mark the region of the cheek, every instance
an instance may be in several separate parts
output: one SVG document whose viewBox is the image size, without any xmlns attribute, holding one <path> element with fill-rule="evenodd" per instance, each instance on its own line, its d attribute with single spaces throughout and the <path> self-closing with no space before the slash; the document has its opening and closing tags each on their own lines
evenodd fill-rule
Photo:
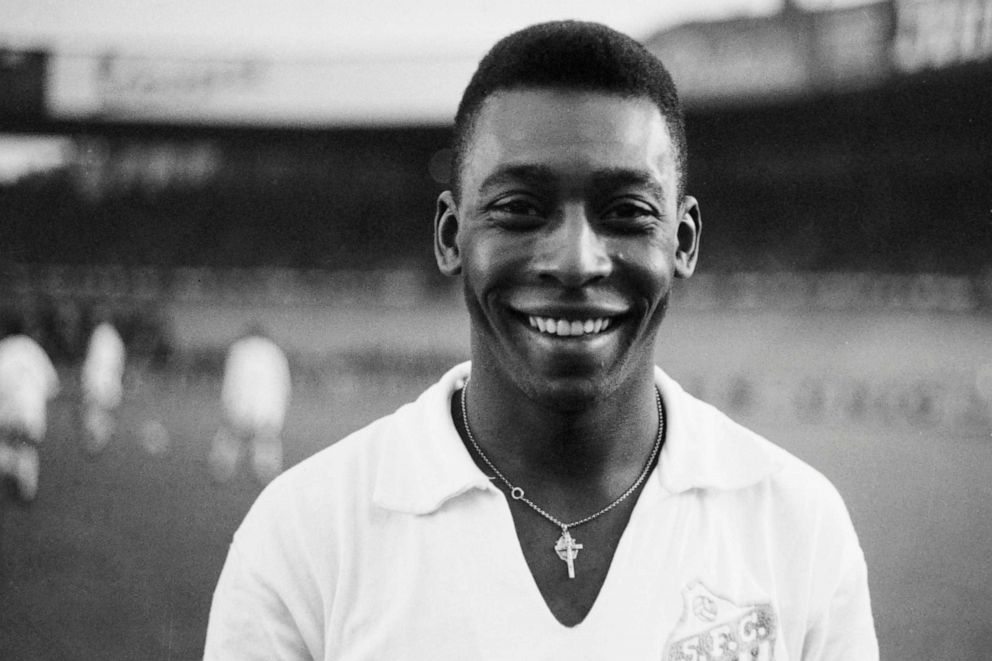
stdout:
<svg viewBox="0 0 992 661">
<path fill-rule="evenodd" d="M 469 253 L 465 253 L 464 268 L 466 283 L 474 289 L 485 289 L 493 278 L 493 273 L 498 267 L 498 255 L 489 250 L 484 250 L 477 247 Z"/>
<path fill-rule="evenodd" d="M 668 285 L 672 279 L 672 262 L 661 247 L 653 244 L 647 244 L 642 246 L 632 247 L 627 247 L 615 253 L 615 259 L 617 264 L 628 277 L 635 288 L 647 298 L 653 298 L 657 296 L 660 289 L 667 289 Z"/>
<path fill-rule="evenodd" d="M 520 273 L 525 265 L 528 253 L 521 246 L 505 241 L 488 240 L 484 237 L 479 237 L 471 243 L 471 248 L 464 254 L 466 271 L 475 282 L 492 284 L 514 276 Z"/>
</svg>

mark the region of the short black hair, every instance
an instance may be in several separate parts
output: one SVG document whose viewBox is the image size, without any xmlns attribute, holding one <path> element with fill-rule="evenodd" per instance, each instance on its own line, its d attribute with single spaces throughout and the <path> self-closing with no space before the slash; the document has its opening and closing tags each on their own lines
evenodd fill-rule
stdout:
<svg viewBox="0 0 992 661">
<path fill-rule="evenodd" d="M 486 99 L 497 92 L 516 89 L 543 88 L 602 92 L 626 97 L 649 99 L 659 108 L 674 142 L 680 199 L 685 192 L 687 148 L 683 110 L 672 78 L 660 60 L 633 38 L 598 23 L 567 20 L 536 24 L 513 33 L 496 43 L 481 61 L 464 92 L 455 117 L 454 131 L 453 192 L 458 200 L 464 158 L 470 145 L 475 122 Z"/>
</svg>

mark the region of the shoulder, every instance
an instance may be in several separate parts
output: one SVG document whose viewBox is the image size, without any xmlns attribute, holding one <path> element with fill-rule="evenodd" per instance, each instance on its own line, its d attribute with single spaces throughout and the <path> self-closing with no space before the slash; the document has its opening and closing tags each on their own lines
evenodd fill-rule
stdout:
<svg viewBox="0 0 992 661">
<path fill-rule="evenodd" d="M 0 340 L 0 353 L 21 356 L 33 360 L 46 363 L 51 363 L 44 349 L 33 339 L 25 335 L 13 335 Z"/>
<path fill-rule="evenodd" d="M 454 432 L 447 406 L 450 393 L 468 368 L 463 364 L 452 370 L 413 401 L 346 437 L 287 470 L 264 489 L 250 510 L 236 536 L 244 539 L 272 538 L 297 539 L 304 545 L 336 545 L 344 535 L 362 531 L 373 521 L 381 508 L 400 511 L 428 509 L 449 487 L 438 475 L 445 474 L 445 466 L 450 463 Z"/>
<path fill-rule="evenodd" d="M 843 509 L 844 505 L 840 494 L 830 479 L 814 466 L 762 435 L 739 423 L 718 410 L 719 424 L 729 441 L 750 448 L 766 457 L 770 468 L 762 484 L 771 490 L 776 499 L 785 504 L 792 504 L 796 507 L 802 509 L 814 503 L 832 510 Z"/>
<path fill-rule="evenodd" d="M 837 488 L 822 472 L 788 451 L 738 423 L 710 405 L 687 395 L 678 398 L 683 418 L 682 439 L 685 446 L 693 448 L 699 461 L 686 461 L 684 465 L 696 470 L 696 483 L 705 487 L 686 490 L 693 502 L 708 510 L 709 518 L 743 549 L 742 557 L 750 557 L 759 583 L 766 580 L 785 628 L 790 621 L 805 636 L 803 644 L 811 649 L 828 645 L 839 658 L 877 658 L 868 593 L 865 557 L 847 508 Z M 738 576 L 745 574 L 740 564 L 734 570 Z"/>
<path fill-rule="evenodd" d="M 112 324 L 105 322 L 101 322 L 94 329 L 91 335 L 91 342 L 105 344 L 115 346 L 123 346 L 123 342 L 117 330 Z"/>
<path fill-rule="evenodd" d="M 284 352 L 274 341 L 268 338 L 260 336 L 247 336 L 234 341 L 229 348 L 228 355 L 235 358 L 256 358 L 260 356 L 271 357 L 283 356 Z"/>
<path fill-rule="evenodd" d="M 317 544 L 329 542 L 327 536 L 362 527 L 372 517 L 377 489 L 385 482 L 395 482 L 393 475 L 401 481 L 408 470 L 397 471 L 397 465 L 409 466 L 430 450 L 424 449 L 437 416 L 437 384 L 414 401 L 356 431 L 290 468 L 270 483 L 261 493 L 243 522 L 237 534 L 243 538 L 272 537 L 274 529 L 281 536 L 305 538 Z"/>
<path fill-rule="evenodd" d="M 17 379 L 27 375 L 30 382 L 39 384 L 54 392 L 58 382 L 58 376 L 49 356 L 41 346 L 33 339 L 24 335 L 13 335 L 0 340 L 0 372 L 10 372 L 9 376 L 18 375 Z"/>
<path fill-rule="evenodd" d="M 275 374 L 288 373 L 289 365 L 286 355 L 279 346 L 267 338 L 251 336 L 237 340 L 230 346 L 225 361 L 225 372 L 242 375 L 246 378 L 254 378 L 250 376 L 262 373 L 269 374 Z"/>
<path fill-rule="evenodd" d="M 345 505 L 353 506 L 371 493 L 378 467 L 391 441 L 396 441 L 402 426 L 401 419 L 405 417 L 403 408 L 377 420 L 327 447 L 285 471 L 269 484 L 261 493 L 246 518 L 244 526 L 249 526 L 260 518 L 275 523 L 291 518 L 302 521 L 322 518 Z"/>
<path fill-rule="evenodd" d="M 756 484 L 775 504 L 776 510 L 795 521 L 846 527 L 851 526 L 846 506 L 840 493 L 830 479 L 817 468 L 774 442 L 746 427 L 720 412 L 720 423 L 731 442 L 751 447 L 767 457 L 770 469 L 764 479 Z"/>
<path fill-rule="evenodd" d="M 659 378 L 669 417 L 669 432 L 662 458 L 669 465 L 663 466 L 664 478 L 670 490 L 677 491 L 698 488 L 731 496 L 746 507 L 761 507 L 787 520 L 792 519 L 806 527 L 816 523 L 850 528 L 850 522 L 845 505 L 838 491 L 826 476 L 808 463 L 759 434 L 735 421 L 715 407 L 688 394 L 662 372 Z"/>
<path fill-rule="evenodd" d="M 239 558 L 241 570 L 280 595 L 306 593 L 311 599 L 324 591 L 320 586 L 333 585 L 344 557 L 348 557 L 348 548 L 367 525 L 372 511 L 371 490 L 376 470 L 377 456 L 382 452 L 383 430 L 391 425 L 387 416 L 356 432 L 286 470 L 263 489 L 236 530 L 232 540 L 232 553 Z"/>
<path fill-rule="evenodd" d="M 748 508 L 759 522 L 763 516 L 765 529 L 780 539 L 788 539 L 792 553 L 804 554 L 812 566 L 821 568 L 846 566 L 852 562 L 863 562 L 860 544 L 846 504 L 841 494 L 832 481 L 817 468 L 762 436 L 724 416 L 728 434 L 761 449 L 771 460 L 774 467 L 764 478 L 742 492 Z"/>
</svg>

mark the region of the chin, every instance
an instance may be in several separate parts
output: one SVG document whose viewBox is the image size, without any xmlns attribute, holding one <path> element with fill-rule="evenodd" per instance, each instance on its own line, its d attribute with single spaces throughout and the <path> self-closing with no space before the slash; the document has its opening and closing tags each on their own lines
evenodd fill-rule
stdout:
<svg viewBox="0 0 992 661">
<path fill-rule="evenodd" d="M 610 396 L 616 389 L 615 380 L 601 376 L 596 377 L 571 374 L 532 374 L 520 379 L 518 385 L 528 397 L 548 408 L 571 411 L 585 409 L 597 401 Z"/>
</svg>

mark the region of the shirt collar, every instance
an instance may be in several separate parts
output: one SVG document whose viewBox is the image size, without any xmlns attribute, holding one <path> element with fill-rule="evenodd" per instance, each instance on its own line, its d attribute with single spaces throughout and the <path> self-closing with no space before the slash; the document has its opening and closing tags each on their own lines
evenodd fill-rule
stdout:
<svg viewBox="0 0 992 661">
<path fill-rule="evenodd" d="M 494 489 L 486 475 L 478 468 L 464 446 L 451 418 L 450 405 L 452 395 L 464 384 L 470 373 L 470 362 L 465 362 L 454 367 L 411 404 L 406 405 L 391 417 L 386 432 L 393 437 L 384 445 L 372 500 L 379 506 L 395 511 L 413 514 L 428 514 L 438 509 L 448 500 L 473 489 Z"/>
<path fill-rule="evenodd" d="M 688 394 L 660 368 L 655 368 L 655 379 L 665 405 L 666 425 L 666 438 L 655 473 L 663 488 L 670 493 L 679 493 L 693 488 L 704 489 L 729 490 L 744 488 L 755 484 L 777 471 L 783 463 L 784 452 L 760 436 L 736 423 L 714 407 Z"/>
<path fill-rule="evenodd" d="M 437 510 L 448 500 L 475 489 L 497 491 L 488 478 L 475 464 L 461 440 L 450 416 L 450 398 L 464 383 L 470 372 L 470 363 L 465 362 L 451 369 L 414 402 L 399 409 L 389 420 L 383 432 L 392 438 L 383 445 L 373 495 L 374 503 L 386 509 L 413 514 L 427 514 Z M 660 369 L 656 367 L 655 378 L 665 406 L 666 439 L 654 474 L 668 493 L 679 493 L 693 488 L 730 489 L 742 488 L 759 481 L 776 470 L 781 463 L 782 452 L 761 437 L 733 422 L 713 407 L 691 396 Z"/>
</svg>

